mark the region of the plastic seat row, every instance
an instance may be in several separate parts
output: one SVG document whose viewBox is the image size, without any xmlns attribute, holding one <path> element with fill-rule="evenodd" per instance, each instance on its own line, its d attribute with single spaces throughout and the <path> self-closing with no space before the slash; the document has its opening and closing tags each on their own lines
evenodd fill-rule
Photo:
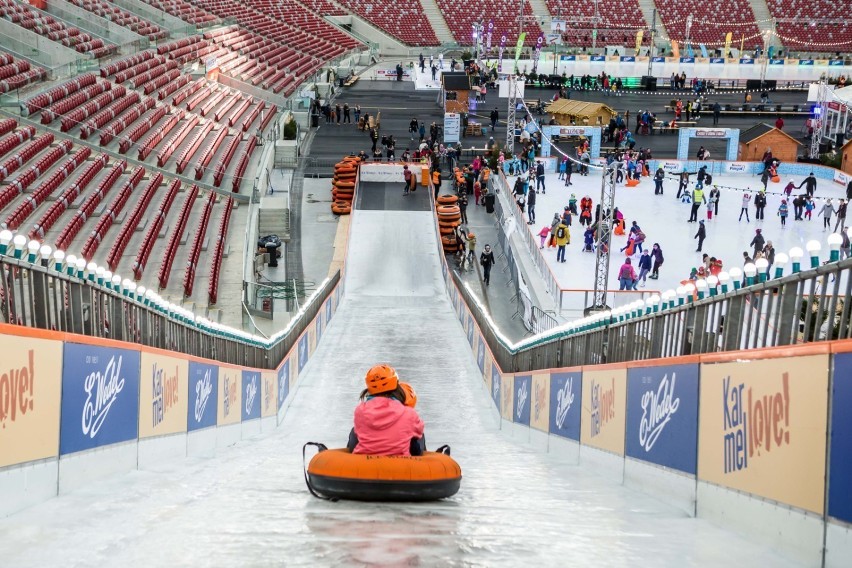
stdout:
<svg viewBox="0 0 852 568">
<path fill-rule="evenodd" d="M 90 163 L 70 185 L 66 187 L 60 197 L 52 203 L 30 230 L 29 235 L 30 239 L 43 239 L 46 233 L 75 200 L 79 197 L 88 185 L 95 177 L 109 163 L 106 155 L 100 154 L 94 161 Z"/>
<path fill-rule="evenodd" d="M 220 89 L 221 90 L 216 91 L 213 95 L 205 100 L 203 105 L 200 107 L 199 112 L 202 116 L 206 116 L 229 94 L 225 91 Z"/>
<path fill-rule="evenodd" d="M 76 170 L 81 165 L 86 161 L 91 154 L 91 150 L 87 147 L 83 147 L 71 156 L 45 180 L 35 187 L 31 193 L 6 219 L 6 226 L 11 230 L 17 230 L 30 215 Z"/>
<path fill-rule="evenodd" d="M 150 110 L 142 118 L 121 140 L 119 144 L 119 153 L 124 154 L 129 150 L 131 146 L 143 136 L 158 122 L 166 115 L 168 108 L 164 106 L 160 106 Z"/>
<path fill-rule="evenodd" d="M 130 68 L 144 61 L 151 59 L 154 55 L 152 51 L 146 50 L 130 56 L 125 57 L 103 66 L 100 69 L 100 77 L 105 78 Z"/>
<path fill-rule="evenodd" d="M 215 85 L 208 85 L 204 86 L 186 100 L 186 109 L 189 111 L 193 111 L 201 102 L 214 93 Z"/>
<path fill-rule="evenodd" d="M 145 160 L 157 145 L 165 138 L 184 116 L 184 111 L 177 109 L 174 113 L 168 116 L 162 125 L 159 126 L 155 131 L 148 135 L 138 147 L 138 160 Z"/>
<path fill-rule="evenodd" d="M 186 265 L 183 282 L 184 290 L 184 296 L 188 298 L 192 294 L 197 266 L 200 258 L 201 249 L 203 245 L 216 197 L 216 193 L 211 191 L 208 196 L 200 219 L 195 234 L 192 246 Z"/>
<path fill-rule="evenodd" d="M 197 26 L 214 25 L 219 23 L 220 19 L 216 16 L 194 6 L 184 0 L 142 0 L 142 1 L 186 22 Z"/>
<path fill-rule="evenodd" d="M 164 87 L 157 92 L 157 100 L 163 101 L 167 97 L 189 83 L 191 80 L 191 76 L 186 74 L 181 74 L 178 78 L 164 86 Z"/>
<path fill-rule="evenodd" d="M 22 193 L 43 174 L 56 164 L 59 160 L 73 149 L 73 145 L 69 140 L 64 140 L 57 145 L 46 152 L 17 176 L 9 182 L 6 189 Z M 4 207 L 9 203 L 4 203 L 0 208 Z"/>
<path fill-rule="evenodd" d="M 6 159 L 0 167 L 0 181 L 4 180 L 11 174 L 18 170 L 21 166 L 47 147 L 53 142 L 54 138 L 53 134 L 47 133 L 34 138 L 18 152 L 9 158 Z"/>
<path fill-rule="evenodd" d="M 176 168 L 177 173 L 182 174 L 185 169 L 188 165 L 191 159 L 209 133 L 213 130 L 214 126 L 213 122 L 206 122 L 196 133 L 190 143 L 183 150 L 178 160 Z"/>
<path fill-rule="evenodd" d="M 222 215 L 211 261 L 211 268 L 210 277 L 208 283 L 208 302 L 211 304 L 216 304 L 218 299 L 218 287 L 224 249 L 226 243 L 233 203 L 233 198 L 229 197 L 227 201 Z"/>
<path fill-rule="evenodd" d="M 852 46 L 852 22 L 849 18 L 849 8 L 848 3 L 829 0 L 810 0 L 806 2 L 801 0 L 766 0 L 771 15 L 777 19 L 776 30 L 784 43 L 788 48 L 830 52 L 849 51 Z"/>
<path fill-rule="evenodd" d="M 132 88 L 138 88 L 147 83 L 161 76 L 170 71 L 175 70 L 180 66 L 175 60 L 169 60 L 164 64 L 153 68 L 134 77 L 129 80 Z"/>
<path fill-rule="evenodd" d="M 198 186 L 193 185 L 188 192 L 164 252 L 163 258 L 158 273 L 158 281 L 160 289 L 167 288 L 172 266 L 180 241 L 188 223 L 189 217 L 199 192 Z M 144 268 L 144 262 L 140 265 Z M 137 260 L 137 265 L 141 264 Z"/>
<path fill-rule="evenodd" d="M 141 278 L 154 244 L 165 221 L 166 216 L 171 209 L 174 200 L 181 186 L 181 182 L 175 178 L 171 183 L 166 190 L 159 206 L 149 221 L 148 229 L 137 253 L 133 268 L 134 277 L 137 281 Z M 118 253 L 117 257 L 114 259 L 115 265 L 110 265 L 113 271 L 118 263 L 118 257 L 122 253 Z M 193 186 L 195 190 L 197 195 L 197 187 Z"/>
<path fill-rule="evenodd" d="M 258 138 L 255 136 L 251 136 L 244 146 L 242 153 L 237 163 L 237 165 L 232 177 L 232 191 L 238 194 L 243 181 L 243 177 L 246 172 L 251 157 L 258 143 Z"/>
<path fill-rule="evenodd" d="M 195 167 L 195 180 L 201 180 L 210 162 L 228 134 L 228 128 L 220 128 L 199 157 Z"/>
<path fill-rule="evenodd" d="M 116 83 L 121 84 L 137 75 L 148 71 L 165 63 L 166 61 L 166 56 L 158 55 L 151 58 L 144 60 L 116 73 L 112 76 L 112 80 Z"/>
<path fill-rule="evenodd" d="M 7 134 L 15 130 L 18 124 L 17 120 L 10 118 L 0 119 L 0 136 Z"/>
<path fill-rule="evenodd" d="M 72 79 L 70 79 L 44 92 L 34 96 L 23 102 L 21 106 L 22 114 L 28 115 L 38 111 L 85 87 L 92 85 L 96 82 L 96 75 L 93 73 L 87 73 Z"/>
<path fill-rule="evenodd" d="M 117 180 L 125 171 L 127 164 L 126 160 L 121 160 L 113 165 L 105 177 L 101 181 L 97 187 L 86 199 L 75 213 L 71 220 L 63 229 L 55 242 L 55 246 L 65 251 L 82 228 L 87 219 L 90 218 L 95 209 L 101 202 L 109 192 Z"/>
<path fill-rule="evenodd" d="M 138 226 L 144 214 L 151 202 L 155 193 L 163 181 L 163 175 L 156 171 L 149 180 L 142 192 L 141 196 L 137 201 L 135 206 L 121 227 L 118 237 L 114 241 L 108 253 L 107 260 L 107 264 L 111 271 L 115 271 L 119 263 L 121 257 L 129 243 L 132 234 Z M 171 183 L 180 183 L 176 180 Z"/>
<path fill-rule="evenodd" d="M 205 80 L 202 78 L 193 82 L 174 95 L 172 101 L 172 105 L 177 106 L 181 104 L 182 102 L 205 86 Z"/>
<path fill-rule="evenodd" d="M 92 36 L 51 16 L 38 11 L 25 5 L 8 0 L 1 0 L 0 4 L 3 8 L 3 14 L 12 22 L 19 26 L 76 50 L 81 53 L 88 53 L 97 58 L 103 57 L 117 51 L 117 46 L 105 42 L 101 39 Z"/>
<path fill-rule="evenodd" d="M 41 111 L 41 124 L 49 124 L 55 120 L 59 115 L 63 115 L 73 110 L 92 98 L 111 89 L 113 84 L 103 81 L 89 86 L 67 97 L 60 100 Z"/>
<path fill-rule="evenodd" d="M 91 261 L 98 248 L 112 226 L 115 220 L 121 212 L 135 189 L 143 178 L 146 171 L 143 167 L 138 166 L 131 173 L 129 178 L 119 190 L 111 202 L 101 214 L 91 233 L 84 243 L 81 251 L 82 255 L 87 261 Z"/>
<path fill-rule="evenodd" d="M 61 117 L 61 132 L 67 132 L 88 118 L 94 115 L 109 105 L 125 96 L 127 93 L 126 89 L 120 85 L 116 85 L 109 90 L 99 95 Z"/>
<path fill-rule="evenodd" d="M 193 114 L 188 116 L 187 119 L 166 142 L 157 154 L 157 163 L 158 167 L 164 167 L 171 157 L 176 149 L 180 146 L 186 138 L 191 130 L 199 123 L 200 119 L 198 116 Z"/>
<path fill-rule="evenodd" d="M 181 71 L 178 69 L 172 69 L 166 73 L 142 85 L 141 88 L 145 95 L 151 95 L 156 90 L 164 87 L 170 83 L 181 77 Z"/>
<path fill-rule="evenodd" d="M 473 45 L 472 31 L 474 23 L 484 18 L 484 23 L 493 22 L 494 26 L 492 33 L 492 46 L 499 45 L 501 36 L 505 35 L 507 39 L 507 47 L 514 46 L 518 38 L 518 8 L 516 2 L 510 7 L 506 3 L 499 0 L 466 0 L 463 4 L 455 0 L 435 0 L 442 13 L 452 15 L 444 19 L 457 42 L 462 45 Z M 533 47 L 542 31 L 536 23 L 528 21 L 524 25 L 526 36 L 525 45 Z M 529 18 L 533 17 L 533 11 L 528 1 L 524 0 L 523 13 Z"/>
<path fill-rule="evenodd" d="M 141 98 L 138 92 L 129 92 L 123 97 L 114 101 L 81 125 L 80 136 L 84 140 L 107 123 L 135 104 L 140 103 Z M 153 100 L 146 98 L 151 104 L 153 107 Z"/>
<path fill-rule="evenodd" d="M 693 23 L 689 33 L 691 45 L 703 44 L 709 47 L 720 47 L 724 45 L 727 32 L 733 32 L 735 40 L 744 37 L 746 45 L 764 44 L 749 0 L 728 0 L 724 3 L 710 4 L 700 0 L 657 0 L 656 4 L 660 12 L 661 19 L 670 37 L 682 43 L 686 38 L 686 21 L 691 15 Z M 735 27 L 728 27 L 729 22 L 738 23 Z"/>
<path fill-rule="evenodd" d="M 392 3 L 372 2 L 365 2 L 361 0 L 338 0 L 340 4 L 408 45 L 423 46 L 434 46 L 440 43 L 427 17 L 423 11 L 423 7 L 419 0 L 396 0 Z"/>
<path fill-rule="evenodd" d="M 126 11 L 110 3 L 103 0 L 67 0 L 71 3 L 87 11 L 107 19 L 118 25 L 126 28 L 153 41 L 167 37 L 167 32 L 154 23 L 146 20 L 136 15 Z"/>
<path fill-rule="evenodd" d="M 141 104 L 132 106 L 126 113 L 119 116 L 105 126 L 101 132 L 100 141 L 100 146 L 105 146 L 139 118 L 146 112 L 154 108 L 155 104 L 154 99 L 146 98 Z"/>
<path fill-rule="evenodd" d="M 225 172 L 235 154 L 240 141 L 240 136 L 233 136 L 220 159 L 214 171 L 214 186 L 219 187 L 224 178 Z"/>
<path fill-rule="evenodd" d="M 9 152 L 34 136 L 36 132 L 35 128 L 31 126 L 26 126 L 19 130 L 12 132 L 0 139 L 0 157 L 4 156 Z"/>
<path fill-rule="evenodd" d="M 257 118 L 260 114 L 266 107 L 265 102 L 262 101 L 252 109 L 246 116 L 243 120 L 241 126 L 241 131 L 246 132 L 251 125 Z"/>
</svg>

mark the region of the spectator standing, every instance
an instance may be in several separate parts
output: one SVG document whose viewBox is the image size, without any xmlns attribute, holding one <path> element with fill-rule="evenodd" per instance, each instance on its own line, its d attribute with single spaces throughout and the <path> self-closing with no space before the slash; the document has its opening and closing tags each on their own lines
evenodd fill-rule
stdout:
<svg viewBox="0 0 852 568">
<path fill-rule="evenodd" d="M 336 124 L 340 125 L 342 118 L 342 110 L 341 106 L 338 102 L 335 106 L 335 110 Z"/>
<path fill-rule="evenodd" d="M 490 244 L 486 244 L 483 251 L 480 256 L 480 263 L 483 268 L 483 280 L 488 287 L 490 284 L 490 275 L 491 269 L 495 262 L 493 251 L 491 249 Z"/>
<path fill-rule="evenodd" d="M 693 239 L 698 239 L 698 246 L 695 252 L 701 252 L 703 249 L 703 243 L 706 237 L 706 233 L 704 221 L 699 221 L 699 225 L 698 230 Z"/>
<path fill-rule="evenodd" d="M 496 107 L 491 111 L 490 116 L 490 118 L 492 127 L 492 131 L 496 131 L 496 127 L 499 119 L 499 112 L 497 107 Z"/>
<path fill-rule="evenodd" d="M 658 243 L 654 243 L 651 251 L 651 255 L 653 258 L 653 268 L 650 277 L 652 279 L 659 279 L 659 268 L 663 265 L 664 261 L 663 251 Z"/>
<path fill-rule="evenodd" d="M 737 222 L 741 221 L 743 214 L 745 214 L 748 223 L 750 223 L 748 208 L 751 201 L 751 196 L 749 192 L 745 192 L 742 199 L 742 205 L 740 214 Z"/>
<path fill-rule="evenodd" d="M 824 227 L 824 231 L 831 228 L 831 218 L 835 211 L 831 199 L 827 199 L 820 211 L 819 214 L 823 215 L 824 221 L 823 225 Z"/>
<path fill-rule="evenodd" d="M 775 127 L 779 130 L 783 130 L 784 125 L 784 121 L 782 117 L 778 116 L 775 122 Z"/>
<path fill-rule="evenodd" d="M 354 120 L 355 124 L 358 124 L 361 114 L 361 109 L 360 104 L 356 104 L 353 112 L 354 116 Z"/>
<path fill-rule="evenodd" d="M 847 202 L 841 198 L 837 211 L 837 220 L 834 231 L 837 232 L 839 228 L 842 232 L 845 227 L 845 222 L 847 210 Z"/>
<path fill-rule="evenodd" d="M 815 177 L 813 172 L 810 172 L 809 176 L 805 178 L 801 184 L 796 188 L 799 189 L 803 187 L 801 186 L 805 186 L 806 192 L 809 197 L 813 198 L 817 185 L 817 181 Z"/>
<path fill-rule="evenodd" d="M 570 232 L 568 228 L 560 218 L 555 234 L 557 249 L 557 262 L 566 262 L 565 257 L 565 249 L 566 245 L 570 244 Z"/>
<path fill-rule="evenodd" d="M 527 195 L 527 215 L 529 220 L 527 224 L 531 225 L 535 223 L 535 213 L 536 195 L 536 191 L 529 191 Z"/>
<path fill-rule="evenodd" d="M 536 165 L 536 192 L 541 189 L 542 194 L 546 194 L 545 179 L 545 169 L 543 163 L 539 160 Z"/>
<path fill-rule="evenodd" d="M 404 185 L 405 183 L 403 194 L 403 196 L 407 196 L 409 193 L 412 177 L 412 173 L 410 169 L 409 171 L 408 165 L 404 165 L 403 167 Z"/>
<path fill-rule="evenodd" d="M 717 102 L 713 105 L 712 109 L 713 113 L 713 126 L 718 126 L 721 109 L 721 105 Z"/>
<path fill-rule="evenodd" d="M 628 257 L 620 268 L 618 277 L 620 286 L 618 290 L 629 290 L 633 289 L 634 284 L 637 279 L 635 271 L 632 266 L 631 259 Z"/>
<path fill-rule="evenodd" d="M 343 107 L 343 111 L 344 115 L 343 120 L 344 123 L 352 123 L 351 116 L 350 108 L 348 104 L 349 103 L 344 103 Z"/>
</svg>

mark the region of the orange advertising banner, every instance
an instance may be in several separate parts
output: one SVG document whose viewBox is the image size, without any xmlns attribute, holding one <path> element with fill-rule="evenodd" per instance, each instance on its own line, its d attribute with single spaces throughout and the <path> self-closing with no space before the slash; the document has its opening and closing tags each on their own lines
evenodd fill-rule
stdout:
<svg viewBox="0 0 852 568">
<path fill-rule="evenodd" d="M 219 366 L 219 382 L 218 391 L 219 395 L 217 417 L 217 424 L 220 426 L 241 423 L 242 383 L 242 370 L 239 368 L 224 366 Z"/>
<path fill-rule="evenodd" d="M 530 426 L 538 430 L 545 432 L 549 431 L 550 390 L 550 374 L 534 374 L 532 377 L 532 398 L 531 405 Z"/>
<path fill-rule="evenodd" d="M 276 416 L 278 407 L 278 377 L 276 371 L 263 371 L 261 374 L 262 385 L 261 412 L 261 417 Z"/>
<path fill-rule="evenodd" d="M 824 509 L 825 467 L 829 354 L 733 362 L 701 365 L 698 475 L 699 479 L 801 508 L 821 515 Z"/>
<path fill-rule="evenodd" d="M 4 354 L 0 370 L 0 467 L 58 456 L 63 348 L 63 342 L 3 335 L 0 338 L 0 353 Z"/>
<path fill-rule="evenodd" d="M 141 356 L 139 429 L 139 438 L 187 432 L 188 387 L 188 360 L 151 353 L 142 351 Z"/>
<path fill-rule="evenodd" d="M 627 369 L 611 369 L 595 371 L 583 370 L 582 379 L 581 444 L 591 446 L 623 456 L 624 452 L 627 376 Z"/>
</svg>

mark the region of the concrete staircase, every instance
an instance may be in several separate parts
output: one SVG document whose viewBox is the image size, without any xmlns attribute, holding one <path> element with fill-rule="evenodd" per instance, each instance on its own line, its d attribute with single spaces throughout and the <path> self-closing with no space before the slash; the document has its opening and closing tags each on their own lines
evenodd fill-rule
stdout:
<svg viewBox="0 0 852 568">
<path fill-rule="evenodd" d="M 647 24 L 650 26 L 652 22 L 653 12 L 656 7 L 654 1 L 655 0 L 638 0 L 640 8 Z M 669 37 L 666 29 L 661 20 L 660 13 L 658 10 L 656 20 L 657 38 L 664 36 Z"/>
<path fill-rule="evenodd" d="M 546 23 L 540 27 L 546 33 L 550 33 L 549 22 L 552 17 L 545 0 L 529 0 L 533 14 L 538 22 L 544 21 Z M 566 14 L 565 19 L 569 19 Z"/>
<path fill-rule="evenodd" d="M 435 0 L 420 0 L 424 13 L 429 21 L 438 39 L 442 43 L 455 43 L 456 41 L 441 12 Z"/>
<path fill-rule="evenodd" d="M 772 29 L 772 16 L 769 10 L 766 0 L 753 0 L 751 3 L 757 25 L 761 32 Z M 780 41 L 776 35 L 772 40 L 772 43 L 776 45 L 776 49 L 780 45 Z"/>
</svg>

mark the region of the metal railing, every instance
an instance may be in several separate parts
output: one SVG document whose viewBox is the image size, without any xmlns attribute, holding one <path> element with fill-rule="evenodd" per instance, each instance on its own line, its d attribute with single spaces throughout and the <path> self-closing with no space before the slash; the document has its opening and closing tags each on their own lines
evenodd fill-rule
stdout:
<svg viewBox="0 0 852 568">
<path fill-rule="evenodd" d="M 0 320 L 4 323 L 128 342 L 169 350 L 232 364 L 275 369 L 284 358 L 313 319 L 340 280 L 339 271 L 322 283 L 290 321 L 286 329 L 267 339 L 207 321 L 178 306 L 168 303 L 127 281 L 116 283 L 105 281 L 103 277 L 48 253 L 48 258 L 40 258 L 37 247 L 29 256 L 25 250 L 22 258 L 0 254 Z"/>
<path fill-rule="evenodd" d="M 521 372 L 539 369 L 620 362 L 799 344 L 821 341 L 852 338 L 852 258 L 743 287 L 737 281 L 729 290 L 726 286 L 708 290 L 706 297 L 683 296 L 663 299 L 661 303 L 601 314 L 563 326 L 551 333 L 510 345 L 491 324 L 486 310 L 457 278 L 455 283 L 500 366 L 505 372 Z"/>
</svg>

